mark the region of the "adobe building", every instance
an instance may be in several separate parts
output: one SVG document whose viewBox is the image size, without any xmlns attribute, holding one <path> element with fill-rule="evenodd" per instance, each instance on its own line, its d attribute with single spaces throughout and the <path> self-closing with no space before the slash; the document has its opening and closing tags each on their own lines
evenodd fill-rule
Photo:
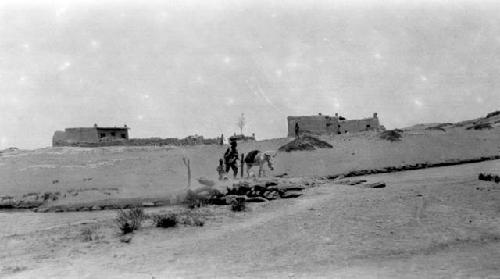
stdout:
<svg viewBox="0 0 500 279">
<path fill-rule="evenodd" d="M 129 138 L 127 125 L 124 125 L 124 127 L 99 127 L 96 123 L 93 127 L 88 127 L 66 128 L 65 131 L 56 131 L 53 136 L 53 146 L 72 146 L 80 144 L 90 144 L 102 142 L 107 141 L 113 141 L 128 140 Z"/>
<path fill-rule="evenodd" d="M 288 137 L 295 137 L 295 124 L 298 123 L 299 127 L 299 133 L 308 133 L 318 135 L 332 135 L 349 133 L 353 133 L 371 130 L 377 130 L 381 128 L 378 117 L 376 113 L 370 118 L 355 120 L 346 120 L 342 117 L 339 117 L 337 112 L 334 116 L 323 115 L 321 114 L 310 116 L 287 116 L 288 124 Z"/>
</svg>

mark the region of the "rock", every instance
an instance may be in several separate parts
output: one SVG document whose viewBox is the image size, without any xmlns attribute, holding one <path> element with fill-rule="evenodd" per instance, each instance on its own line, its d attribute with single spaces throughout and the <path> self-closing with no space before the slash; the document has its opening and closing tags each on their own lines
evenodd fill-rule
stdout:
<svg viewBox="0 0 500 279">
<path fill-rule="evenodd" d="M 120 236 L 120 242 L 125 243 L 130 243 L 132 239 L 132 235 L 131 234 L 128 234 Z"/>
<path fill-rule="evenodd" d="M 225 196 L 220 196 L 222 197 L 217 197 L 209 200 L 210 205 L 211 204 L 218 205 L 226 205 L 228 204 Z"/>
<path fill-rule="evenodd" d="M 278 185 L 278 182 L 276 181 L 267 181 L 265 184 L 266 187 Z"/>
<path fill-rule="evenodd" d="M 301 185 L 284 185 L 282 186 L 278 186 L 279 190 L 284 191 L 300 191 L 305 190 L 305 187 Z"/>
<path fill-rule="evenodd" d="M 246 202 L 267 202 L 270 200 L 265 199 L 267 198 L 259 197 L 251 197 L 247 199 L 246 198 Z"/>
<path fill-rule="evenodd" d="M 246 187 L 250 188 L 250 183 L 246 181 L 239 181 L 238 183 L 234 183 L 233 186 L 233 187 L 237 188 L 235 187 Z"/>
<path fill-rule="evenodd" d="M 99 222 L 96 220 L 90 219 L 92 220 L 83 220 L 76 222 L 70 224 L 73 225 L 79 225 L 92 224 L 96 224 Z"/>
<path fill-rule="evenodd" d="M 201 177 L 202 178 L 198 178 L 198 182 L 203 185 L 207 186 L 212 187 L 216 184 L 215 183 L 213 180 L 211 180 Z"/>
<path fill-rule="evenodd" d="M 140 204 L 144 207 L 154 207 L 155 205 L 155 203 L 153 202 L 142 202 L 142 204 Z"/>
<path fill-rule="evenodd" d="M 360 180 L 354 180 L 348 181 L 349 182 L 345 184 L 349 185 L 356 185 L 361 184 L 367 182 L 367 180 L 362 179 Z"/>
<path fill-rule="evenodd" d="M 265 191 L 266 189 L 266 185 L 264 184 L 265 185 L 260 184 L 256 184 L 258 185 L 254 185 L 252 189 L 254 191 Z"/>
<path fill-rule="evenodd" d="M 47 213 L 49 210 L 49 208 L 38 208 L 37 213 Z"/>
<path fill-rule="evenodd" d="M 280 195 L 278 191 L 267 191 L 263 193 L 263 197 L 267 199 L 268 200 L 272 200 L 280 198 Z"/>
<path fill-rule="evenodd" d="M 94 211 L 97 211 L 102 210 L 102 207 L 98 205 L 95 205 L 90 208 L 90 209 Z"/>
<path fill-rule="evenodd" d="M 233 201 L 246 201 L 247 197 L 246 195 L 227 195 L 226 197 L 225 195 L 226 203 L 229 204 Z"/>
<path fill-rule="evenodd" d="M 65 211 L 61 208 L 58 208 L 54 209 L 55 214 L 56 213 L 60 213 Z"/>
<path fill-rule="evenodd" d="M 304 194 L 300 191 L 288 191 L 283 193 L 279 196 L 282 198 L 296 198 Z"/>
<path fill-rule="evenodd" d="M 386 186 L 386 184 L 381 182 L 377 182 L 377 183 L 366 184 L 362 185 L 366 188 L 385 188 Z"/>
<path fill-rule="evenodd" d="M 274 191 L 284 192 L 291 191 L 301 191 L 305 189 L 305 187 L 301 185 L 279 185 L 277 186 L 272 186 L 267 188 L 267 190 Z"/>
</svg>

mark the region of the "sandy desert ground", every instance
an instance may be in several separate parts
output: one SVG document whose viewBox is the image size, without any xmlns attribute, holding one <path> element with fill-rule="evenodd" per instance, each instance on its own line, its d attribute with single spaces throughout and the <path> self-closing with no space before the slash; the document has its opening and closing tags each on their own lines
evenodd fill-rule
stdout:
<svg viewBox="0 0 500 279">
<path fill-rule="evenodd" d="M 113 220 L 117 212 L 110 210 L 86 212 L 48 213 L 0 211 L 0 277 L 13 278 L 244 278 L 472 278 L 500 278 L 500 184 L 478 180 L 478 173 L 483 172 L 500 174 L 500 159 L 478 163 L 350 178 L 386 183 L 386 188 L 374 189 L 342 184 L 342 180 L 317 180 L 318 177 L 353 170 L 496 155 L 500 154 L 500 129 L 468 130 L 454 128 L 446 131 L 412 130 L 405 132 L 402 142 L 381 141 L 375 133 L 339 136 L 328 140 L 335 148 L 308 152 L 279 153 L 275 174 L 286 172 L 292 177 L 304 177 L 316 183 L 297 199 L 282 199 L 264 203 L 253 203 L 247 212 L 232 213 L 227 206 L 206 206 L 194 211 L 206 218 L 206 226 L 159 229 L 146 222 L 141 230 L 134 232 L 131 243 L 122 243 Z M 72 189 L 95 189 L 57 200 L 52 203 L 91 202 L 102 199 L 142 198 L 159 195 L 174 195 L 186 190 L 186 171 L 182 161 L 183 155 L 191 158 L 194 177 L 216 178 L 215 167 L 226 147 L 212 146 L 196 146 L 187 148 L 157 147 L 121 147 L 86 149 L 60 148 L 13 152 L 0 157 L 0 195 L 21 196 L 29 192 L 64 191 Z M 255 149 L 276 149 L 289 140 L 279 139 L 240 145 L 240 153 Z M 98 236 L 97 240 L 83 241 L 81 231 L 91 227 Z M 179 205 L 147 209 L 148 213 L 179 210 Z M 106 195 L 106 189 L 118 189 Z"/>
</svg>

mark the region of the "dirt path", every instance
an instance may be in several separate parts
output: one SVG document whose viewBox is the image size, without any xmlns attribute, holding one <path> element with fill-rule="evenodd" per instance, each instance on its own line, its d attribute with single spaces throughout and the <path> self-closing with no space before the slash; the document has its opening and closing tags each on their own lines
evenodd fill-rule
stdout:
<svg viewBox="0 0 500 279">
<path fill-rule="evenodd" d="M 500 220 L 498 216 L 500 200 L 500 185 L 477 180 L 477 171 L 499 169 L 500 160 L 485 163 L 363 177 L 369 181 L 385 181 L 388 187 L 381 189 L 368 189 L 354 186 L 331 184 L 309 189 L 306 195 L 298 199 L 280 200 L 265 204 L 254 204 L 250 212 L 232 215 L 228 214 L 212 221 L 202 228 L 183 227 L 165 230 L 146 228 L 136 233 L 131 244 L 124 244 L 111 237 L 107 243 L 80 244 L 76 252 L 75 247 L 63 249 L 48 259 L 31 260 L 27 257 L 23 258 L 27 270 L 8 274 L 13 278 L 195 278 L 271 277 L 322 278 L 329 277 L 352 278 L 369 277 L 397 278 L 446 277 L 452 278 L 487 277 L 495 278 L 500 272 Z"/>
</svg>

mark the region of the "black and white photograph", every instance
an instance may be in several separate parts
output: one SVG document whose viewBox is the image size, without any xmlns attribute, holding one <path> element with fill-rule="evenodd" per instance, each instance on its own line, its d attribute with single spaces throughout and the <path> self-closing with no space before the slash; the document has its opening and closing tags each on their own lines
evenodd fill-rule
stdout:
<svg viewBox="0 0 500 279">
<path fill-rule="evenodd" d="M 0 0 L 0 278 L 23 279 L 80 278 L 84 279 L 237 278 L 500 278 L 500 1 L 484 0 Z"/>
</svg>

